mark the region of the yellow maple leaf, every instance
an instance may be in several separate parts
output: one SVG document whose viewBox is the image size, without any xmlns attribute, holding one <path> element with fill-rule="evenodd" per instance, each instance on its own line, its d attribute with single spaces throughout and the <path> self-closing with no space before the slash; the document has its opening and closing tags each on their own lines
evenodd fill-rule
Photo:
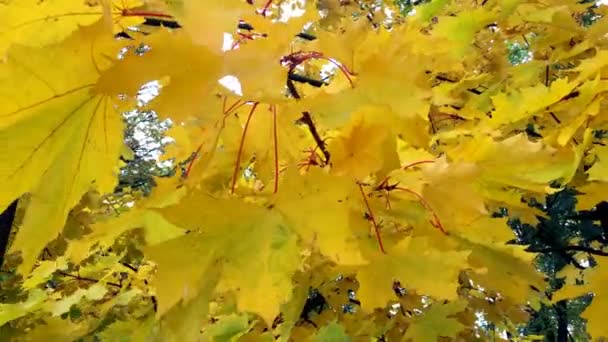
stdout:
<svg viewBox="0 0 608 342">
<path fill-rule="evenodd" d="M 536 142 L 529 140 L 525 134 L 518 134 L 502 140 L 497 140 L 488 135 L 477 134 L 471 139 L 462 139 L 458 146 L 448 149 L 447 154 L 456 160 L 475 162 L 481 171 L 480 181 L 498 185 L 515 187 L 525 190 L 543 193 L 548 191 L 547 184 L 555 180 L 564 180 L 568 183 L 580 161 L 573 148 L 568 146 L 561 148 L 556 148 L 543 143 L 542 141 Z M 551 165 L 550 169 L 546 165 Z"/>
<path fill-rule="evenodd" d="M 21 302 L 8 304 L 0 304 L 0 324 L 4 325 L 5 323 L 26 315 L 31 312 L 39 309 L 44 305 L 44 301 L 47 297 L 44 291 L 40 289 L 34 289 L 29 292 L 27 300 Z"/>
<path fill-rule="evenodd" d="M 593 293 L 594 297 L 591 303 L 580 316 L 588 320 L 587 324 L 587 328 L 593 339 L 597 339 L 608 336 L 608 329 L 604 323 L 605 313 L 605 309 L 608 305 L 608 292 L 605 285 L 608 280 L 608 273 L 604 271 L 608 268 L 608 263 L 601 257 L 596 259 L 597 265 L 591 269 L 586 270 L 585 285 L 580 285 L 568 284 L 556 293 L 554 300 L 556 301 L 568 298 L 574 298 L 589 293 Z"/>
<path fill-rule="evenodd" d="M 122 12 L 142 5 L 142 1 L 138 0 L 75 1 L 71 0 L 43 1 L 31 0 L 11 0 L 0 3 L 0 56 L 3 56 L 10 44 L 20 44 L 34 47 L 43 46 L 59 42 L 69 36 L 81 26 L 93 24 L 105 15 L 111 20 L 116 20 L 123 16 Z M 138 23 L 143 20 L 133 15 L 129 20 L 119 23 L 125 27 Z"/>
<path fill-rule="evenodd" d="M 450 227 L 466 225 L 483 215 L 487 214 L 483 197 L 481 193 L 479 185 L 476 180 L 480 177 L 480 170 L 476 165 L 467 163 L 448 163 L 443 157 L 431 164 L 425 164 L 423 171 L 425 185 L 422 192 L 423 197 L 435 212 L 447 230 L 450 231 Z"/>
<path fill-rule="evenodd" d="M 389 110 L 376 107 L 365 107 L 352 114 L 351 122 L 342 130 L 342 134 L 331 140 L 328 148 L 332 155 L 332 173 L 347 175 L 361 181 L 371 174 L 381 171 L 385 174 L 399 166 L 398 156 L 396 152 L 396 134 L 392 131 L 391 120 L 386 119 L 391 115 Z"/>
<path fill-rule="evenodd" d="M 98 82 L 97 87 L 108 93 L 126 94 L 131 96 L 135 95 L 144 83 L 163 80 L 162 92 L 147 107 L 158 112 L 161 117 L 169 117 L 180 122 L 192 116 L 204 119 L 214 118 L 213 123 L 221 118 L 222 113 L 214 112 L 208 108 L 214 98 L 213 93 L 219 85 L 218 80 L 221 75 L 221 69 L 220 58 L 207 48 L 195 45 L 187 34 L 182 31 L 171 31 L 162 29 L 140 39 L 138 43 L 151 47 L 142 57 L 137 51 L 129 51 L 118 61 L 102 74 Z M 183 101 L 184 97 L 195 99 L 201 99 L 204 101 Z"/>
<path fill-rule="evenodd" d="M 578 80 L 584 81 L 590 77 L 595 75 L 608 65 L 608 51 L 604 50 L 597 50 L 597 53 L 593 57 L 585 59 L 580 63 L 576 69 L 579 73 Z"/>
<path fill-rule="evenodd" d="M 484 217 L 470 223 L 466 226 L 450 232 L 450 236 L 471 252 L 468 258 L 468 262 L 475 270 L 476 274 L 470 276 L 483 287 L 499 292 L 503 296 L 508 297 L 518 303 L 524 303 L 528 298 L 531 292 L 530 285 L 538 289 L 543 288 L 543 276 L 535 268 L 533 262 L 536 254 L 525 252 L 525 246 L 507 245 L 507 242 L 513 239 L 514 235 L 507 223 L 507 218 L 496 218 Z"/>
<path fill-rule="evenodd" d="M 117 50 L 117 43 L 111 40 L 104 41 L 103 26 L 99 22 L 92 26 L 82 28 L 64 42 L 44 49 L 42 54 L 37 49 L 16 46 L 9 54 L 8 61 L 0 65 L 0 109 L 0 184 L 4 189 L 0 195 L 0 208 L 4 208 L 14 199 L 26 192 L 33 193 L 28 209 L 11 249 L 22 252 L 23 262 L 18 268 L 21 273 L 28 272 L 41 249 L 60 232 L 70 209 L 79 202 L 84 193 L 94 189 L 102 193 L 112 191 L 116 182 L 118 160 L 122 147 L 122 117 L 115 109 L 111 99 L 96 90 L 95 83 L 98 77 L 98 68 L 107 68 L 107 62 L 100 58 L 100 53 L 114 54 Z M 92 53 L 90 41 L 97 41 L 96 48 Z M 58 60 L 64 61 L 61 65 L 56 64 Z"/>
<path fill-rule="evenodd" d="M 576 188 L 579 193 L 576 197 L 577 199 L 576 210 L 589 210 L 596 206 L 598 203 L 606 200 L 606 193 L 608 193 L 608 182 L 589 182 L 579 187 Z"/>
<path fill-rule="evenodd" d="M 68 312 L 72 306 L 78 303 L 83 299 L 94 300 L 98 300 L 102 299 L 108 290 L 104 284 L 96 283 L 86 289 L 81 288 L 76 291 L 68 296 L 63 297 L 58 300 L 54 301 L 50 300 L 46 302 L 44 306 L 44 310 L 48 311 L 54 316 L 59 316 L 64 313 Z"/>
<path fill-rule="evenodd" d="M 280 304 L 288 300 L 291 295 L 291 277 L 299 265 L 299 254 L 296 242 L 296 237 L 277 212 L 235 200 L 222 200 L 214 199 L 201 191 L 185 197 L 179 205 L 158 210 L 168 219 L 176 225 L 201 233 L 194 233 L 156 245 L 147 249 L 146 255 L 158 265 L 159 269 L 156 283 L 159 300 L 159 315 L 164 313 L 181 299 L 189 300 L 198 294 L 198 289 L 206 284 L 206 271 L 220 267 L 222 276 L 217 285 L 217 291 L 235 291 L 238 301 L 239 310 L 259 313 L 267 322 L 271 322 L 278 313 Z M 193 211 L 202 213 L 196 217 L 182 214 Z"/>
<path fill-rule="evenodd" d="M 238 24 L 238 20 L 248 13 L 254 13 L 256 8 L 240 0 L 226 0 L 219 2 L 210 3 L 193 0 L 163 0 L 169 12 L 175 16 L 180 22 L 196 44 L 207 46 L 214 51 L 220 53 L 223 47 L 224 33 L 233 32 Z"/>
<path fill-rule="evenodd" d="M 354 230 L 355 225 L 350 222 L 354 219 L 353 210 L 347 198 L 356 195 L 356 186 L 353 180 L 343 177 L 325 174 L 322 170 L 315 170 L 305 175 L 300 175 L 294 172 L 289 172 L 281 186 L 286 190 L 280 191 L 274 203 L 276 209 L 283 214 L 293 228 L 299 235 L 303 242 L 319 248 L 320 252 L 341 265 L 358 265 L 366 262 L 361 253 L 356 246 L 358 237 L 367 233 Z"/>
<path fill-rule="evenodd" d="M 66 257 L 60 257 L 55 260 L 46 260 L 41 262 L 24 282 L 22 286 L 26 289 L 32 289 L 36 286 L 40 284 L 50 278 L 53 273 L 58 270 L 66 269 L 68 267 Z"/>
<path fill-rule="evenodd" d="M 463 57 L 466 52 L 471 48 L 471 43 L 474 39 L 476 33 L 489 23 L 495 20 L 495 14 L 483 8 L 479 8 L 469 11 L 462 11 L 458 16 L 441 16 L 437 18 L 438 24 L 434 27 L 432 32 L 433 36 L 444 38 L 448 41 L 437 44 L 439 48 L 450 49 L 451 53 L 459 57 Z"/>
<path fill-rule="evenodd" d="M 457 299 L 458 273 L 467 266 L 467 257 L 471 251 L 449 251 L 436 249 L 431 246 L 429 239 L 424 237 L 414 238 L 407 237 L 386 254 L 378 255 L 371 259 L 369 264 L 360 268 L 357 272 L 357 278 L 361 284 L 357 293 L 361 300 L 363 309 L 370 311 L 377 307 L 384 307 L 388 301 L 396 298 L 392 287 L 393 281 L 399 281 L 402 287 L 438 298 L 453 300 Z"/>
<path fill-rule="evenodd" d="M 157 212 L 144 208 L 142 209 L 134 209 L 121 215 L 117 218 L 111 218 L 104 221 L 100 220 L 91 226 L 92 232 L 76 240 L 70 242 L 65 254 L 72 262 L 79 263 L 91 254 L 91 247 L 96 246 L 101 249 L 109 248 L 119 236 L 127 231 L 143 227 L 147 244 L 154 245 L 179 236 L 184 234 L 184 230 L 177 227 L 166 220 Z"/>
<path fill-rule="evenodd" d="M 219 269 L 213 270 L 207 269 L 205 275 L 205 282 L 201 287 L 196 289 L 197 293 L 193 299 L 189 301 L 185 301 L 174 306 L 162 317 L 160 324 L 161 329 L 159 334 L 162 340 L 174 342 L 196 340 L 201 337 L 201 328 L 205 320 L 208 316 L 210 307 L 209 303 L 212 299 L 219 274 Z M 147 335 L 149 340 L 150 332 Z"/>
<path fill-rule="evenodd" d="M 440 337 L 445 337 L 454 338 L 461 331 L 465 329 L 465 325 L 461 323 L 456 319 L 451 317 L 465 309 L 467 305 L 466 301 L 456 301 L 443 304 L 437 303 L 433 304 L 419 315 L 414 317 L 404 336 L 404 340 L 411 340 L 417 342 L 435 342 Z"/>
<path fill-rule="evenodd" d="M 600 181 L 604 182 L 608 181 L 608 146 L 594 146 L 595 151 L 597 159 L 591 168 L 587 172 L 589 176 L 589 180 L 594 181 Z"/>
<path fill-rule="evenodd" d="M 487 123 L 492 127 L 496 127 L 528 118 L 540 111 L 543 111 L 548 106 L 555 103 L 567 95 L 577 86 L 577 82 L 569 82 L 566 78 L 555 80 L 548 88 L 543 84 L 537 84 L 533 86 L 498 94 L 492 97 L 495 108 L 491 118 L 487 119 Z"/>
<path fill-rule="evenodd" d="M 52 317 L 52 316 L 45 319 L 43 324 L 37 325 L 27 332 L 27 339 L 32 341 L 53 340 L 74 340 L 82 337 L 90 330 L 86 322 L 73 322 L 68 319 L 64 319 L 60 317 Z"/>
</svg>

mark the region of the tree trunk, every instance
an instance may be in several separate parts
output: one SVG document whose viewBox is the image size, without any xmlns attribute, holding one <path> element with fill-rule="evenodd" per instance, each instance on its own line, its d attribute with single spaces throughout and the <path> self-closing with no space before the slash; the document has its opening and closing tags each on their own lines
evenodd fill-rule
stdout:
<svg viewBox="0 0 608 342">
<path fill-rule="evenodd" d="M 568 342 L 569 338 L 568 325 L 568 319 L 566 302 L 567 301 L 563 300 L 556 303 L 554 307 L 556 311 L 557 317 L 557 331 L 556 342 Z"/>
<path fill-rule="evenodd" d="M 18 198 L 10 204 L 0 215 L 0 267 L 2 266 L 4 259 L 5 254 L 7 250 L 9 238 L 11 233 L 11 230 L 15 216 L 18 202 Z"/>
</svg>

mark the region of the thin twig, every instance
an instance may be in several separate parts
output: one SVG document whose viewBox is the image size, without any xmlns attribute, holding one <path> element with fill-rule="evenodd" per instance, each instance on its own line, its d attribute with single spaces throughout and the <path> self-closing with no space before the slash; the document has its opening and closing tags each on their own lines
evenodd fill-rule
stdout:
<svg viewBox="0 0 608 342">
<path fill-rule="evenodd" d="M 380 249 L 383 254 L 386 254 L 382 241 L 378 225 L 368 201 L 364 191 L 361 183 L 358 183 L 358 186 L 366 207 L 369 219 L 372 223 L 377 239 L 379 246 Z"/>
<path fill-rule="evenodd" d="M 422 205 L 432 214 L 434 222 L 431 222 L 432 225 L 438 229 L 444 234 L 448 235 L 448 233 L 443 226 L 438 216 L 427 201 L 419 194 L 416 192 L 410 189 L 403 187 L 399 186 L 395 186 L 394 189 L 397 190 L 409 193 L 415 196 Z"/>
<path fill-rule="evenodd" d="M 242 134 L 238 152 L 236 161 L 233 175 L 231 185 L 231 193 L 234 193 L 238 173 L 240 165 L 241 156 L 243 151 L 244 143 L 248 128 L 253 114 L 259 103 L 255 102 L 252 107 L 247 118 Z"/>
<path fill-rule="evenodd" d="M 328 165 L 330 160 L 330 154 L 326 146 L 325 142 L 321 138 L 309 112 L 306 111 L 302 113 L 302 117 L 297 121 L 303 123 L 308 126 L 308 128 L 319 149 L 322 153 L 325 159 L 324 162 L 325 165 Z"/>
<path fill-rule="evenodd" d="M 121 262 L 122 265 L 130 269 L 134 272 L 138 272 L 138 269 L 137 268 L 133 266 L 128 263 L 124 262 Z"/>
<path fill-rule="evenodd" d="M 79 281 L 82 281 L 94 283 L 99 283 L 100 281 L 99 280 L 75 275 L 58 270 L 57 273 L 61 275 L 73 278 Z M 107 285 L 113 286 L 118 288 L 122 288 L 122 286 L 118 284 L 110 282 L 106 282 Z"/>
<path fill-rule="evenodd" d="M 273 125 L 273 131 L 274 153 L 274 177 L 274 186 L 273 193 L 278 193 L 279 169 L 278 145 L 277 120 L 277 116 L 276 105 L 272 105 Z"/>
<path fill-rule="evenodd" d="M 403 167 L 402 165 L 402 170 L 405 170 L 411 167 L 421 164 L 429 163 L 433 163 L 436 161 L 432 160 L 421 160 L 423 161 L 419 161 L 404 165 Z"/>
</svg>

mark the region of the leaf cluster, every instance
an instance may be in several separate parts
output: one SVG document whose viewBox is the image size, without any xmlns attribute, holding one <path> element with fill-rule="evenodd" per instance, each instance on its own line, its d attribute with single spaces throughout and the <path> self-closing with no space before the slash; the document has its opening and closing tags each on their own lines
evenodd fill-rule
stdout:
<svg viewBox="0 0 608 342">
<path fill-rule="evenodd" d="M 491 0 L 402 3 L 363 0 L 275 1 L 116 0 L 76 2 L 27 0 L 0 2 L 0 210 L 20 202 L 10 225 L 16 226 L 4 266 L 0 312 L 1 334 L 15 340 L 58 339 L 195 341 L 199 340 L 434 341 L 441 339 L 482 340 L 498 329 L 516 337 L 519 326 L 545 307 L 567 310 L 564 299 L 592 293 L 596 296 L 584 312 L 592 339 L 608 335 L 601 321 L 605 306 L 604 234 L 590 219 L 579 230 L 563 229 L 576 213 L 597 211 L 608 187 L 607 113 L 605 109 L 608 23 L 604 7 L 572 1 Z M 156 150 L 167 167 L 152 187 L 141 187 L 128 162 L 157 161 L 146 153 Z M 546 278 L 533 263 L 538 254 L 562 252 L 563 259 L 551 272 L 582 271 L 582 277 L 568 276 L 562 284 Z M 555 200 L 564 188 L 576 191 L 576 203 Z M 142 128 L 136 120 L 147 117 L 172 124 Z M 573 251 L 598 256 L 592 264 L 581 266 Z M 151 141 L 130 139 L 138 126 Z M 593 11 L 593 22 L 582 18 Z"/>
</svg>

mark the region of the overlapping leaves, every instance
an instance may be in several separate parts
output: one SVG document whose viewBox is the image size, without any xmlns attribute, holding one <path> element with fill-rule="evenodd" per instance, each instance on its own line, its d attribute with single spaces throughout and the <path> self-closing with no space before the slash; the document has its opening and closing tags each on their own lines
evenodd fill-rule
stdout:
<svg viewBox="0 0 608 342">
<path fill-rule="evenodd" d="M 422 6 L 417 14 L 390 23 L 390 29 L 359 20 L 356 6 L 321 0 L 319 13 L 311 0 L 301 7 L 305 16 L 285 21 L 283 1 L 271 2 L 259 10 L 247 2 L 235 0 L 208 5 L 195 1 L 151 1 L 140 11 L 120 11 L 121 16 L 177 20 L 184 28 L 176 31 L 162 29 L 135 36 L 131 42 L 113 40 L 111 2 L 104 2 L 99 13 L 61 4 L 0 4 L 11 12 L 0 50 L 14 42 L 0 66 L 0 209 L 25 194 L 31 195 L 10 251 L 21 252 L 20 274 L 28 275 L 45 246 L 62 232 L 68 214 L 88 191 L 112 192 L 122 147 L 121 111 L 143 83 L 156 80 L 164 86 L 160 96 L 145 106 L 174 121 L 176 145 L 172 155 L 185 166 L 180 175 L 156 187 L 151 198 L 136 201 L 132 210 L 115 219 L 104 215 L 78 240 L 69 242 L 61 263 L 39 263 L 32 279 L 45 279 L 72 266 L 100 263 L 95 251 L 107 251 L 122 234 L 144 228 L 144 243 L 135 246 L 144 261 L 129 279 L 137 283 L 135 298 L 158 301 L 128 321 L 137 336 L 153 335 L 157 324 L 166 338 L 193 338 L 210 313 L 222 318 L 202 336 L 220 334 L 224 326 L 238 324 L 238 337 L 255 332 L 258 324 L 275 329 L 284 305 L 302 300 L 291 296 L 299 280 L 320 267 L 356 275 L 361 308 L 368 314 L 403 295 L 401 289 L 452 303 L 435 302 L 418 317 L 408 317 L 405 339 L 423 340 L 456 335 L 466 328 L 460 315 L 467 305 L 460 292 L 464 273 L 477 289 L 489 289 L 516 306 L 525 304 L 544 284 L 531 263 L 533 255 L 506 243 L 512 236 L 504 220 L 490 217 L 500 207 L 533 221 L 538 211 L 521 204 L 522 197 L 541 196 L 567 184 L 581 187 L 595 199 L 593 187 L 604 187 L 607 150 L 593 139 L 592 132 L 608 128 L 602 101 L 605 88 L 601 76 L 607 63 L 599 32 L 580 29 L 569 16 L 582 8 L 576 3 L 490 2 L 484 6 L 437 0 Z M 104 280 L 116 275 L 110 266 L 100 279 L 72 275 L 72 279 L 97 283 L 63 298 L 63 306 L 50 310 L 56 315 L 86 299 L 112 305 L 106 286 L 129 287 Z M 536 60 L 525 67 L 508 66 L 499 44 L 523 35 Z M 22 302 L 6 306 L 5 322 L 41 310 L 43 299 L 38 289 L 32 289 Z M 329 322 L 310 338 L 341 338 L 353 331 Z M 29 22 L 45 23 L 52 17 L 62 23 L 47 35 L 36 37 Z M 218 83 L 226 75 L 242 81 L 240 92 L 228 90 Z M 45 7 L 40 20 L 29 19 L 24 10 Z M 108 329 L 125 335 L 128 329 L 115 322 Z M 387 324 L 373 331 L 387 331 L 401 328 Z M 588 311 L 590 321 L 597 317 L 597 304 Z M 224 35 L 231 35 L 233 43 L 225 49 Z M 591 322 L 593 336 L 605 333 Z M 9 33 L 22 25 L 30 27 L 19 34 Z M 75 19 L 100 17 L 105 9 L 105 21 Z M 242 315 L 243 311 L 261 317 L 257 321 Z M 115 257 L 133 257 L 129 250 Z M 132 8 L 138 4 L 122 4 L 118 8 Z"/>
</svg>

